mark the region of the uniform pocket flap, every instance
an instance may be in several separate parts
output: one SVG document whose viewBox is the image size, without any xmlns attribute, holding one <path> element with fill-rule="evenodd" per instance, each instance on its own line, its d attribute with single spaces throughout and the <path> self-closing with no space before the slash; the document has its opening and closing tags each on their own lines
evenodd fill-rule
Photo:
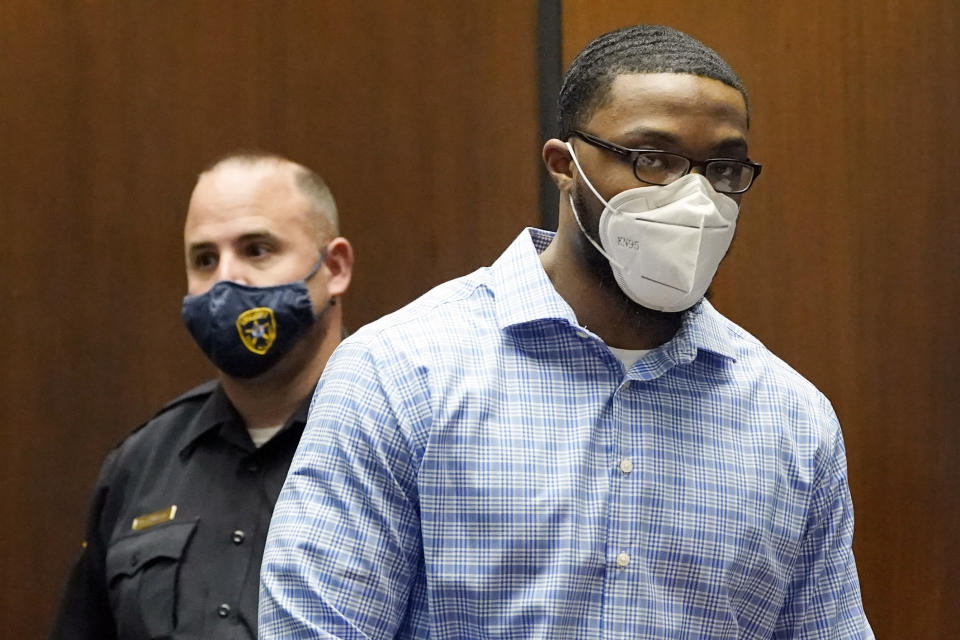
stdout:
<svg viewBox="0 0 960 640">
<path fill-rule="evenodd" d="M 179 560 L 196 526 L 196 521 L 172 523 L 157 526 L 115 541 L 108 548 L 106 556 L 106 569 L 108 584 L 121 575 L 131 576 L 147 565 L 159 559 Z"/>
</svg>

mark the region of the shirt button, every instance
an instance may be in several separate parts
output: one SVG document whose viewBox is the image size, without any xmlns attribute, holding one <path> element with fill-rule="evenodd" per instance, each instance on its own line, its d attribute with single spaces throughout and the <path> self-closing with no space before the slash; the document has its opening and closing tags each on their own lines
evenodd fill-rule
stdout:
<svg viewBox="0 0 960 640">
<path fill-rule="evenodd" d="M 217 615 L 222 618 L 227 618 L 231 612 L 231 608 L 228 604 L 223 604 L 219 605 L 217 609 Z"/>
<path fill-rule="evenodd" d="M 248 462 L 245 466 L 246 470 L 251 473 L 257 473 L 260 469 L 259 465 L 255 462 Z"/>
<path fill-rule="evenodd" d="M 627 567 L 630 561 L 630 556 L 625 552 L 620 552 L 616 557 L 616 563 L 618 567 L 623 568 Z"/>
<path fill-rule="evenodd" d="M 231 539 L 233 543 L 239 545 L 244 541 L 245 535 L 243 531 L 238 529 L 238 530 L 233 531 L 231 535 Z"/>
<path fill-rule="evenodd" d="M 577 331 L 576 334 L 579 338 L 583 339 L 587 339 L 591 336 L 585 332 L 581 331 Z"/>
<path fill-rule="evenodd" d="M 618 467 L 620 471 L 624 474 L 628 474 L 632 472 L 634 468 L 632 461 L 628 458 L 623 458 L 619 463 Z"/>
</svg>

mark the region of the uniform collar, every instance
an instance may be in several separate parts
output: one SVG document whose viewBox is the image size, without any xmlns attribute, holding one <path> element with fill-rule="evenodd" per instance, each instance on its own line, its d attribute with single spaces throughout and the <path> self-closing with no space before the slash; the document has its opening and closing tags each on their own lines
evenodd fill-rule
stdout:
<svg viewBox="0 0 960 640">
<path fill-rule="evenodd" d="M 528 227 L 512 243 L 491 267 L 497 321 L 501 331 L 523 324 L 546 321 L 561 321 L 578 328 L 576 316 L 573 310 L 557 292 L 542 266 L 539 255 L 551 242 L 556 233 Z M 659 348 L 668 363 L 681 364 L 694 360 L 699 351 L 706 351 L 732 360 L 736 359 L 728 322 L 707 300 L 703 301 L 684 315 L 682 326 L 671 340 Z"/>
<path fill-rule="evenodd" d="M 184 430 L 179 447 L 179 455 L 183 458 L 188 458 L 200 443 L 208 438 L 219 436 L 234 445 L 251 453 L 255 452 L 242 418 L 230 401 L 220 384 L 216 384 L 211 393 Z M 306 422 L 308 409 L 312 396 L 312 392 L 284 424 L 277 437 L 287 431 L 296 432 L 298 437 Z"/>
</svg>

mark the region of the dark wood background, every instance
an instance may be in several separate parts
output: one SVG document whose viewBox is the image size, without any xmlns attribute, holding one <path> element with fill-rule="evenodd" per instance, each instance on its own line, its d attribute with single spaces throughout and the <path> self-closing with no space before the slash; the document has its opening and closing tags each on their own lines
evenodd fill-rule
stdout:
<svg viewBox="0 0 960 640">
<path fill-rule="evenodd" d="M 6 460 L 0 468 L 0 637 L 41 638 L 80 538 L 88 494 L 105 451 L 167 399 L 212 374 L 179 322 L 179 304 L 184 291 L 181 227 L 194 176 L 211 159 L 234 148 L 257 147 L 285 153 L 325 175 L 340 204 L 344 233 L 357 246 L 357 276 L 346 301 L 347 322 L 356 327 L 408 301 L 437 283 L 490 262 L 522 227 L 538 222 L 537 5 L 533 0 L 258 2 L 254 0 L 141 0 L 137 2 L 3 0 L 0 4 L 0 220 L 6 233 L 0 268 L 7 341 L 0 353 L 0 392 Z M 831 397 L 844 425 L 857 518 L 856 545 L 866 606 L 879 638 L 960 638 L 960 485 L 959 386 L 960 244 L 960 160 L 960 5 L 949 1 L 777 2 L 563 1 L 564 62 L 592 37 L 610 28 L 641 21 L 669 23 L 702 39 L 723 54 L 744 77 L 753 103 L 753 155 L 765 165 L 763 177 L 746 200 L 736 242 L 715 289 L 717 307 L 757 335 Z"/>
<path fill-rule="evenodd" d="M 865 607 L 878 638 L 945 639 L 960 636 L 960 331 L 960 134 L 960 2 L 923 0 L 764 2 L 736 0 L 721 3 L 661 1 L 566 0 L 563 4 L 563 43 L 565 63 L 591 38 L 613 28 L 639 22 L 663 23 L 687 31 L 721 53 L 740 74 L 750 93 L 752 108 L 751 156 L 764 164 L 764 173 L 744 201 L 732 253 L 720 269 L 714 300 L 719 309 L 749 330 L 829 396 L 843 424 L 856 517 L 855 544 Z"/>
</svg>

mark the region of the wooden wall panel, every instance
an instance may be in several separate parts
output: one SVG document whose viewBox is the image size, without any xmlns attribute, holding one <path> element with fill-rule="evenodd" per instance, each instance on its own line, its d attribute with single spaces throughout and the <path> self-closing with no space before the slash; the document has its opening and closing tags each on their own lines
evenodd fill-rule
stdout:
<svg viewBox="0 0 960 640">
<path fill-rule="evenodd" d="M 0 467 L 0 576 L 0 638 L 41 638 L 80 538 L 88 494 L 106 450 L 164 401 L 212 373 L 180 325 L 179 310 L 184 288 L 181 227 L 195 174 L 214 157 L 242 146 L 284 153 L 318 170 L 330 183 L 341 209 L 343 233 L 356 244 L 356 278 L 345 302 L 347 322 L 356 327 L 407 302 L 436 283 L 489 263 L 524 226 L 536 224 L 540 140 L 537 135 L 535 3 L 506 0 L 460 3 L 442 1 L 300 2 L 145 0 L 136 2 L 3 0 L 0 9 L 0 209 L 6 240 L 0 263 L 0 291 L 6 304 L 0 390 L 6 460 Z"/>
<path fill-rule="evenodd" d="M 751 155 L 764 164 L 764 173 L 744 202 L 736 241 L 714 288 L 716 304 L 821 388 L 832 399 L 844 427 L 857 520 L 855 544 L 866 610 L 879 638 L 960 638 L 960 464 L 960 335 L 955 328 L 960 312 L 960 182 L 955 176 L 960 168 L 960 4 L 946 0 L 759 2 L 736 0 L 724 3 L 659 1 L 566 0 L 562 3 L 565 64 L 592 38 L 615 27 L 642 22 L 668 24 L 693 34 L 721 53 L 741 75 L 749 90 L 753 109 Z"/>
</svg>

